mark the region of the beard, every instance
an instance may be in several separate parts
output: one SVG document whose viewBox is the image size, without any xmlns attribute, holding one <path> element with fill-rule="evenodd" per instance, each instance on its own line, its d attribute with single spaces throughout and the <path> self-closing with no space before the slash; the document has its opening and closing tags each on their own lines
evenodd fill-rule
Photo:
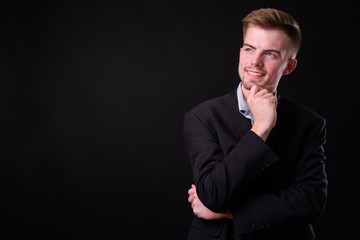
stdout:
<svg viewBox="0 0 360 240">
<path fill-rule="evenodd" d="M 257 85 L 258 87 L 263 88 L 257 84 L 253 82 L 245 81 L 241 80 L 243 86 L 246 90 L 250 91 L 250 90 L 253 85 Z"/>
<path fill-rule="evenodd" d="M 246 72 L 247 69 L 245 67 L 241 73 L 239 73 L 239 75 L 244 89 L 245 89 L 248 91 L 250 91 L 252 86 L 255 85 L 256 85 L 261 89 L 266 89 L 270 92 L 274 93 L 276 90 L 279 81 L 272 82 L 272 80 L 270 83 L 268 77 L 270 76 L 265 76 L 266 79 L 262 79 L 261 81 L 258 81 L 247 78 L 246 74 Z M 265 71 L 260 71 L 263 72 Z M 265 74 L 267 75 L 267 73 Z"/>
<path fill-rule="evenodd" d="M 246 73 L 247 75 L 245 68 L 242 75 L 240 75 L 240 78 L 243 86 L 246 90 L 250 91 L 250 90 L 253 85 L 257 85 L 258 87 L 262 89 L 266 87 L 264 86 L 255 80 L 248 79 L 246 76 Z"/>
</svg>

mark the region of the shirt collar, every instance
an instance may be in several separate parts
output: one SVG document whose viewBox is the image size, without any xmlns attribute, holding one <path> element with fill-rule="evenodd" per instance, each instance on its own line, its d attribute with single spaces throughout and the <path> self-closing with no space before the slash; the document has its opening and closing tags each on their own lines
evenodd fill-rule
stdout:
<svg viewBox="0 0 360 240">
<path fill-rule="evenodd" d="M 242 115 L 247 118 L 251 120 L 252 124 L 254 120 L 254 118 L 249 108 L 247 103 L 244 98 L 241 87 L 242 84 L 241 81 L 237 89 L 237 95 L 239 110 Z"/>
<path fill-rule="evenodd" d="M 241 88 L 242 84 L 241 81 L 237 89 L 237 95 L 239 110 L 242 115 L 247 118 L 250 119 L 252 124 L 253 124 L 254 120 L 254 118 L 243 95 L 242 89 Z M 274 95 L 277 96 L 277 91 L 275 91 Z"/>
</svg>

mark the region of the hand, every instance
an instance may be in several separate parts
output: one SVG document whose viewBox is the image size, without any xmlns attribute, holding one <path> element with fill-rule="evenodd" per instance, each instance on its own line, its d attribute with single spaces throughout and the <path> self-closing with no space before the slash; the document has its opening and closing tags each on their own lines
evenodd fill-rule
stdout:
<svg viewBox="0 0 360 240">
<path fill-rule="evenodd" d="M 230 211 L 225 212 L 221 213 L 216 213 L 205 207 L 199 199 L 196 192 L 196 188 L 194 184 L 193 183 L 191 187 L 188 191 L 188 195 L 189 194 L 188 200 L 191 204 L 191 206 L 193 210 L 194 215 L 195 215 L 200 218 L 207 220 L 216 220 L 224 218 L 232 218 L 232 215 Z"/>
<path fill-rule="evenodd" d="M 267 89 L 262 89 L 256 85 L 253 85 L 250 90 L 247 102 L 251 112 L 254 117 L 254 122 L 253 126 L 251 130 L 261 137 L 265 142 L 268 136 L 276 123 L 277 117 L 276 106 L 277 108 L 277 100 L 276 95 L 275 97 L 273 93 L 269 93 Z"/>
</svg>

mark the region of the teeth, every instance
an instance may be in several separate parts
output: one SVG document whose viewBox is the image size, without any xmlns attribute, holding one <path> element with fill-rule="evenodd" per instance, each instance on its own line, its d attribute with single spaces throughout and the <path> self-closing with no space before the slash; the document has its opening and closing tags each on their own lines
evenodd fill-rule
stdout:
<svg viewBox="0 0 360 240">
<path fill-rule="evenodd" d="M 255 76 L 259 76 L 263 75 L 263 74 L 250 71 L 248 71 L 248 73 Z"/>
</svg>

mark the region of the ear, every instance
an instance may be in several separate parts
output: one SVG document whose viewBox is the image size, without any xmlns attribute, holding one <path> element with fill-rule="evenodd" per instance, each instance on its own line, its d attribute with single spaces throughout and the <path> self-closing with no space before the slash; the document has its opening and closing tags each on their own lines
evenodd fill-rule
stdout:
<svg viewBox="0 0 360 240">
<path fill-rule="evenodd" d="M 295 59 L 291 59 L 289 60 L 287 65 L 283 73 L 283 75 L 287 75 L 291 73 L 295 68 L 297 64 L 297 60 L 294 58 Z"/>
</svg>

